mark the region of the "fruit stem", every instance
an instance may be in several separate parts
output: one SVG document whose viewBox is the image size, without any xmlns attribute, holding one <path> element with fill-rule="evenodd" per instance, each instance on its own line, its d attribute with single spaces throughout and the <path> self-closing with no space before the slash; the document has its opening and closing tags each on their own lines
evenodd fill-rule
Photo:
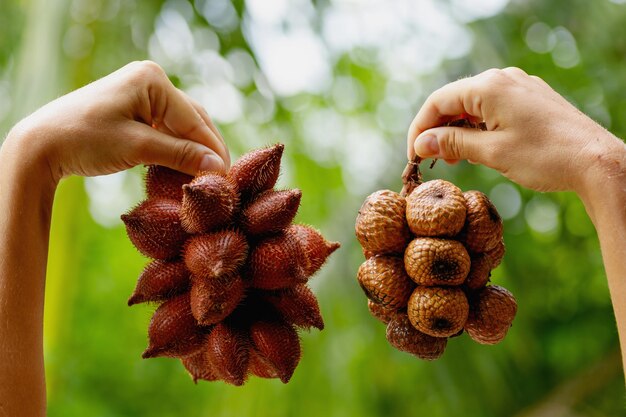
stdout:
<svg viewBox="0 0 626 417">
<path fill-rule="evenodd" d="M 407 196 L 417 187 L 423 183 L 422 174 L 419 168 L 419 164 L 422 162 L 422 158 L 416 155 L 413 159 L 408 162 L 402 174 L 403 187 L 400 193 L 403 197 Z M 487 130 L 486 124 L 483 122 L 475 123 L 468 119 L 469 115 L 464 114 L 459 118 L 451 121 L 444 124 L 443 126 L 448 126 L 468 128 L 476 128 L 484 131 Z M 434 159 L 428 168 L 432 169 L 437 161 L 437 159 Z"/>
<path fill-rule="evenodd" d="M 422 162 L 422 158 L 416 155 L 413 159 L 408 162 L 402 174 L 403 187 L 400 194 L 404 197 L 408 196 L 415 188 L 422 184 L 422 175 L 418 165 Z"/>
</svg>

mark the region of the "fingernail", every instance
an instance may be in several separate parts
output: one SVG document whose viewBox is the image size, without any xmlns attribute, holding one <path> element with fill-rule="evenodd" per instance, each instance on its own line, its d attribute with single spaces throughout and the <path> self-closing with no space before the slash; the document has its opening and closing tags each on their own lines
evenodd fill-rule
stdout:
<svg viewBox="0 0 626 417">
<path fill-rule="evenodd" d="M 425 134 L 427 135 L 419 136 L 415 142 L 414 148 L 417 155 L 424 157 L 429 157 L 438 156 L 439 152 L 439 148 L 438 141 L 435 135 L 429 134 Z"/>
<path fill-rule="evenodd" d="M 215 155 L 209 154 L 205 154 L 202 159 L 199 168 L 200 171 L 224 171 L 224 164 L 221 158 Z"/>
</svg>

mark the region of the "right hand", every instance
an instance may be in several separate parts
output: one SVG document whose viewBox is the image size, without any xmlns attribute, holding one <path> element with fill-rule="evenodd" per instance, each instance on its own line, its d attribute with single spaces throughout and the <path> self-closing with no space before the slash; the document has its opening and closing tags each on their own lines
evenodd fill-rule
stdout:
<svg viewBox="0 0 626 417">
<path fill-rule="evenodd" d="M 411 160 L 416 152 L 420 157 L 442 158 L 449 162 L 464 159 L 496 169 L 507 177 L 523 186 L 540 191 L 574 190 L 580 193 L 586 185 L 590 171 L 606 165 L 605 160 L 609 155 L 626 155 L 626 148 L 621 141 L 576 108 L 541 79 L 527 74 L 519 68 L 489 69 L 478 75 L 447 84 L 430 95 L 412 122 L 408 134 L 408 156 Z M 485 121 L 487 131 L 456 127 L 438 127 L 464 113 L 468 114 L 473 121 Z"/>
</svg>

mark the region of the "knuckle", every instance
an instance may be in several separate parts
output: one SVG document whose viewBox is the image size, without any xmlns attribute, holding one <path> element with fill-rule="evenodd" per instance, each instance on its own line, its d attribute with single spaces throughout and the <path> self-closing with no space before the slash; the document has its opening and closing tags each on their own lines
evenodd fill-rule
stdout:
<svg viewBox="0 0 626 417">
<path fill-rule="evenodd" d="M 137 81 L 149 81 L 147 82 L 162 80 L 166 76 L 164 70 L 156 63 L 147 59 L 142 61 L 135 61 L 130 64 L 131 70 L 131 77 Z"/>
<path fill-rule="evenodd" d="M 463 134 L 462 129 L 451 128 L 449 131 L 445 140 L 440 143 L 440 147 L 443 152 L 442 153 L 445 158 L 454 159 L 461 159 L 461 154 L 463 142 Z"/>
<path fill-rule="evenodd" d="M 194 155 L 192 142 L 184 140 L 180 140 L 177 145 L 174 155 L 174 165 L 178 167 L 183 167 L 191 165 L 194 159 Z"/>
</svg>

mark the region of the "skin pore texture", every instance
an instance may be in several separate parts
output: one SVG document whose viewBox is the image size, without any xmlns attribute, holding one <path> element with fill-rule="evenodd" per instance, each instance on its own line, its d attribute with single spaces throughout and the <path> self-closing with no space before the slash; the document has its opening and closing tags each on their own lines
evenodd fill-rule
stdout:
<svg viewBox="0 0 626 417">
<path fill-rule="evenodd" d="M 160 164 L 192 175 L 202 170 L 226 171 L 230 164 L 228 148 L 204 109 L 173 86 L 159 66 L 151 62 L 134 62 L 102 79 L 51 102 L 17 124 L 8 135 L 0 151 L 0 341 L 0 416 L 45 416 L 46 402 L 43 356 L 43 314 L 45 279 L 52 203 L 57 185 L 62 178 L 71 175 L 101 175 L 120 171 L 139 164 Z M 438 157 L 450 161 L 465 159 L 491 167 L 523 186 L 542 191 L 571 190 L 580 196 L 598 232 L 622 347 L 626 345 L 626 219 L 626 148 L 622 142 L 576 109 L 541 80 L 514 67 L 501 70 L 493 70 L 443 86 L 429 97 L 411 125 L 408 136 L 408 156 Z M 486 123 L 488 130 L 484 132 L 451 127 L 436 127 L 464 113 Z"/>
<path fill-rule="evenodd" d="M 478 75 L 447 84 L 430 95 L 412 122 L 408 135 L 407 156 L 411 159 L 417 153 L 420 157 L 440 158 L 452 163 L 464 159 L 493 168 L 520 185 L 538 191 L 573 191 L 579 196 L 596 229 L 599 239 L 622 350 L 622 359 L 625 364 L 626 328 L 626 206 L 626 144 L 577 109 L 538 77 L 530 76 L 519 68 L 489 69 Z M 475 121 L 485 121 L 487 131 L 454 127 L 438 127 L 463 113 Z"/>
</svg>

